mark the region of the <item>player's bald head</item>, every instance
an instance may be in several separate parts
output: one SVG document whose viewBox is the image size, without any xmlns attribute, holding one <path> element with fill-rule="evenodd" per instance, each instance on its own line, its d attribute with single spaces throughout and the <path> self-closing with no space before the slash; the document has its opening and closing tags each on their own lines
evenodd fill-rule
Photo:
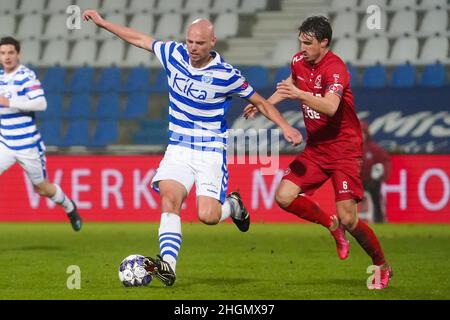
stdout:
<svg viewBox="0 0 450 320">
<path fill-rule="evenodd" d="M 193 21 L 189 26 L 187 30 L 187 35 L 199 35 L 204 36 L 210 39 L 214 38 L 214 26 L 209 20 L 201 18 Z"/>
</svg>

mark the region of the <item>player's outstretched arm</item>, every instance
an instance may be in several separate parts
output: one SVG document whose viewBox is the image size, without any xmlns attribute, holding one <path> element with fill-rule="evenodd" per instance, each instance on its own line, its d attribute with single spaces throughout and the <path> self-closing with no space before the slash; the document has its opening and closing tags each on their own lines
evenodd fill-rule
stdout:
<svg viewBox="0 0 450 320">
<path fill-rule="evenodd" d="M 47 107 L 47 102 L 45 98 L 46 97 L 39 97 L 31 100 L 23 101 L 17 101 L 17 99 L 12 99 L 10 100 L 4 97 L 0 96 L 0 107 L 7 108 L 13 108 L 18 109 L 22 111 L 29 111 L 33 112 L 38 111 L 45 111 Z"/>
<path fill-rule="evenodd" d="M 324 97 L 315 96 L 308 92 L 301 90 L 295 86 L 292 80 L 284 80 L 277 84 L 277 93 L 285 99 L 299 100 L 306 105 L 315 111 L 326 115 L 330 117 L 334 116 L 339 106 L 341 98 L 337 95 L 331 92 L 327 92 Z"/>
<path fill-rule="evenodd" d="M 82 16 L 85 21 L 91 20 L 98 26 L 114 34 L 125 41 L 137 47 L 152 51 L 153 42 L 155 41 L 153 38 L 145 34 L 130 28 L 110 22 L 102 18 L 100 14 L 95 10 L 88 10 L 84 11 Z"/>
<path fill-rule="evenodd" d="M 263 115 L 276 124 L 282 129 L 285 139 L 290 143 L 296 146 L 302 143 L 303 138 L 300 132 L 296 129 L 291 126 L 284 118 L 272 103 L 262 97 L 262 96 L 255 92 L 252 96 L 248 99 L 250 103 L 258 109 Z"/>
<path fill-rule="evenodd" d="M 244 109 L 244 115 L 243 115 L 245 119 L 254 118 L 254 117 L 258 112 L 258 108 L 257 108 L 252 104 L 248 104 Z M 279 91 L 276 91 L 266 100 L 274 105 L 275 105 L 285 100 L 285 98 L 281 96 L 278 92 Z M 291 75 L 285 80 L 289 81 L 290 78 L 291 80 Z"/>
</svg>

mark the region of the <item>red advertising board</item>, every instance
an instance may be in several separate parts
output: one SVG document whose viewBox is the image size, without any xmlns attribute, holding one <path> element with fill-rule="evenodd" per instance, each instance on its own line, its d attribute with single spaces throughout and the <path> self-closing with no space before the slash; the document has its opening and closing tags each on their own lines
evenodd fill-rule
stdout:
<svg viewBox="0 0 450 320">
<path fill-rule="evenodd" d="M 149 188 L 149 184 L 163 156 L 48 156 L 48 165 L 49 181 L 60 184 L 66 194 L 76 202 L 85 221 L 159 221 L 160 211 L 158 194 Z M 450 223 L 450 155 L 406 155 L 393 157 L 393 169 L 390 179 L 383 189 L 386 194 L 388 222 L 439 222 Z M 229 165 L 229 191 L 239 189 L 248 208 L 252 213 L 253 222 L 302 222 L 298 218 L 278 208 L 274 200 L 276 187 L 293 156 L 282 156 L 278 159 L 273 159 L 253 161 L 249 158 L 231 161 Z M 66 220 L 63 210 L 47 199 L 38 196 L 26 178 L 20 166 L 16 164 L 0 177 L 0 221 L 62 221 Z M 334 196 L 330 184 L 326 183 L 313 197 L 325 211 L 334 211 Z M 183 221 L 197 221 L 194 189 L 184 205 L 182 216 Z"/>
</svg>

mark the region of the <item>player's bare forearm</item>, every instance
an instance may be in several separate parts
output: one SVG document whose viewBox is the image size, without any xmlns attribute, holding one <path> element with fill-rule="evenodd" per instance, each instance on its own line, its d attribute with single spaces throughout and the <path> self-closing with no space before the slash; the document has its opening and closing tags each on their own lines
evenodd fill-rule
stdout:
<svg viewBox="0 0 450 320">
<path fill-rule="evenodd" d="M 150 51 L 152 51 L 152 47 L 154 40 L 153 38 L 143 33 L 137 31 L 133 29 L 127 27 L 112 23 L 107 21 L 104 27 L 105 29 L 114 34 L 125 41 L 137 47 Z"/>
<path fill-rule="evenodd" d="M 103 28 L 108 31 L 114 34 L 123 40 L 137 47 L 152 51 L 152 47 L 154 40 L 153 38 L 145 34 L 130 28 L 110 22 L 102 18 L 98 12 L 94 10 L 86 10 L 83 14 L 83 19 L 87 21 L 91 20 L 99 27 Z"/>
<path fill-rule="evenodd" d="M 327 94 L 325 97 L 321 97 L 315 96 L 306 92 L 301 92 L 299 96 L 299 100 L 300 100 L 306 105 L 315 111 L 319 113 L 324 114 L 331 117 L 335 114 L 338 108 L 340 101 L 339 97 L 332 93 Z"/>
<path fill-rule="evenodd" d="M 295 84 L 291 81 L 285 80 L 277 84 L 277 92 L 282 98 L 287 99 L 299 100 L 306 105 L 315 111 L 328 116 L 332 117 L 336 112 L 338 108 L 340 101 L 340 97 L 332 93 L 328 93 L 323 97 L 314 96 L 312 93 L 301 90 L 295 86 Z"/>
<path fill-rule="evenodd" d="M 244 116 L 246 119 L 251 118 L 252 118 L 256 115 L 259 110 L 260 109 L 253 104 L 248 104 L 244 109 Z M 276 91 L 272 96 L 267 99 L 268 102 L 275 106 L 278 103 L 284 100 Z"/>
<path fill-rule="evenodd" d="M 279 126 L 282 130 L 287 127 L 290 126 L 273 104 L 266 100 L 257 93 L 255 93 L 249 100 L 253 106 L 267 118 Z"/>
</svg>

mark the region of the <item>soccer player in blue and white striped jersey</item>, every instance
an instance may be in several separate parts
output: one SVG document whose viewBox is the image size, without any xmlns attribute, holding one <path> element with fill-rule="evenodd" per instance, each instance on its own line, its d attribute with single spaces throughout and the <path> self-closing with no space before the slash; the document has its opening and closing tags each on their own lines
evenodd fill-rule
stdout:
<svg viewBox="0 0 450 320">
<path fill-rule="evenodd" d="M 47 179 L 45 151 L 45 147 L 40 134 L 36 127 L 35 118 L 35 112 L 46 110 L 47 104 L 42 87 L 34 72 L 20 63 L 20 43 L 12 37 L 5 37 L 0 40 L 0 61 L 3 68 L 0 72 L 0 175 L 10 167 L 17 162 L 22 166 L 33 185 L 36 192 L 42 196 L 48 197 L 57 204 L 63 207 L 67 214 L 73 229 L 78 232 L 81 228 L 82 222 L 74 202 L 67 197 L 58 185 L 50 183 Z"/>
<path fill-rule="evenodd" d="M 96 24 L 131 44 L 154 53 L 166 71 L 169 88 L 169 145 L 152 182 L 152 187 L 159 192 L 162 212 L 159 234 L 161 257 L 157 259 L 148 257 L 148 270 L 165 284 L 169 286 L 174 283 L 176 263 L 181 244 L 181 226 L 180 213 L 182 204 L 195 182 L 196 188 L 198 218 L 205 224 L 214 225 L 230 217 L 243 233 L 249 229 L 250 217 L 242 202 L 239 193 L 234 192 L 226 196 L 228 181 L 226 154 L 228 135 L 226 115 L 233 94 L 244 98 L 257 107 L 260 112 L 281 127 L 285 138 L 294 145 L 301 144 L 301 134 L 289 125 L 276 108 L 257 93 L 237 69 L 224 61 L 218 52 L 213 51 L 216 42 L 213 25 L 206 19 L 197 19 L 189 26 L 186 36 L 186 43 L 156 41 L 150 36 L 129 28 L 106 21 L 94 10 L 88 10 L 83 13 L 84 20 L 91 20 Z"/>
</svg>

